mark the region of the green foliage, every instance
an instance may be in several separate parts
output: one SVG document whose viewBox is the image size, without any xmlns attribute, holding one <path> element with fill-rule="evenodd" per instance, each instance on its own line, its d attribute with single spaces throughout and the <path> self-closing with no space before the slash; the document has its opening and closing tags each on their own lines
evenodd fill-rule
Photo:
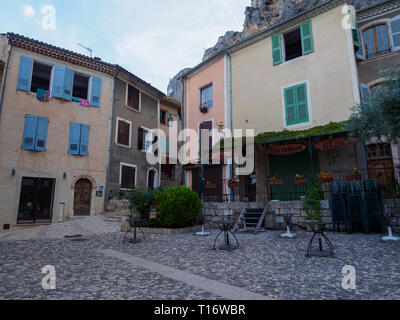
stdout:
<svg viewBox="0 0 400 320">
<path fill-rule="evenodd" d="M 164 227 L 180 228 L 194 225 L 201 212 L 202 204 L 197 194 L 190 189 L 184 186 L 175 187 L 156 192 L 156 199 L 158 203 L 158 212 L 157 219 L 160 224 Z"/>
<path fill-rule="evenodd" d="M 363 102 L 359 105 L 354 107 L 350 120 L 346 128 L 351 131 L 351 136 L 365 141 L 375 137 L 380 140 L 384 139 L 387 143 L 396 142 L 396 139 L 400 138 L 400 70 L 395 70 L 395 71 L 383 73 L 383 77 L 387 80 L 382 83 L 383 92 L 372 94 L 371 97 L 363 99 Z"/>
<path fill-rule="evenodd" d="M 324 193 L 321 185 L 317 184 L 313 186 L 308 190 L 304 204 L 304 208 L 306 211 L 307 215 L 306 219 L 309 220 L 315 220 L 320 221 L 322 220 L 321 209 L 320 204 L 323 199 L 324 201 Z"/>
<path fill-rule="evenodd" d="M 130 198 L 129 196 L 131 213 L 135 209 L 139 215 L 141 219 L 148 219 L 150 214 L 150 207 L 153 202 L 154 202 L 155 198 L 154 192 L 153 190 L 149 190 L 145 191 L 135 189 L 130 192 Z"/>
</svg>

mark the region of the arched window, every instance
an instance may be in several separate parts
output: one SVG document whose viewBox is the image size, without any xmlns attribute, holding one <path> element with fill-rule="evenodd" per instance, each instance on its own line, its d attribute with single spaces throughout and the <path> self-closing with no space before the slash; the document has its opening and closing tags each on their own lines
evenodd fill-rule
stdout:
<svg viewBox="0 0 400 320">
<path fill-rule="evenodd" d="M 364 31 L 363 35 L 365 47 L 366 57 L 368 59 L 374 58 L 391 53 L 390 43 L 389 39 L 388 26 L 384 24 L 382 25 L 378 25 L 370 28 Z"/>
</svg>

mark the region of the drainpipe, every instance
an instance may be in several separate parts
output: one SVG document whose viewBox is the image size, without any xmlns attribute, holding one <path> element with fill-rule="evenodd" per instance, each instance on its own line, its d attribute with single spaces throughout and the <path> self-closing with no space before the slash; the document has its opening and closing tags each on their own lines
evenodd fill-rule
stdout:
<svg viewBox="0 0 400 320">
<path fill-rule="evenodd" d="M 120 71 L 118 70 L 114 77 L 113 82 L 112 104 L 112 113 L 111 120 L 110 133 L 110 137 L 108 155 L 107 173 L 106 182 L 105 194 L 104 211 L 106 212 L 108 207 L 109 199 L 110 185 L 111 163 L 111 159 L 112 143 L 113 139 L 112 138 L 114 130 L 114 120 L 115 100 L 115 95 L 116 79 Z"/>
<path fill-rule="evenodd" d="M 5 91 L 6 82 L 7 78 L 9 63 L 11 55 L 12 44 L 9 44 L 8 49 L 7 61 L 6 62 L 4 72 L 2 85 L 1 89 L 0 106 L 0 117 L 1 115 Z"/>
<path fill-rule="evenodd" d="M 182 76 L 180 77 L 182 90 L 181 95 L 181 130 L 185 129 L 184 128 L 184 120 L 185 116 L 184 107 L 184 92 L 185 88 L 184 81 L 184 77 Z M 185 172 L 185 170 L 183 166 L 182 167 L 182 172 L 181 183 L 182 185 L 186 185 Z M 179 155 L 179 151 L 178 149 L 178 153 Z M 179 132 L 178 135 L 179 137 Z"/>
</svg>

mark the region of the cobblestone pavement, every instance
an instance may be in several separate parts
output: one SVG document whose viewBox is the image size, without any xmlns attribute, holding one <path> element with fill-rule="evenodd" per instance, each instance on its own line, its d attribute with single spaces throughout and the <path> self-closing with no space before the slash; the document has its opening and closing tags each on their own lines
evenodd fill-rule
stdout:
<svg viewBox="0 0 400 320">
<path fill-rule="evenodd" d="M 400 242 L 380 242 L 380 235 L 342 234 L 327 233 L 335 248 L 337 258 L 305 258 L 305 252 L 311 233 L 299 232 L 296 239 L 280 239 L 280 232 L 271 231 L 263 232 L 256 236 L 249 234 L 239 234 L 240 248 L 232 252 L 211 250 L 216 230 L 208 237 L 197 237 L 191 234 L 177 235 L 148 235 L 145 241 L 138 244 L 122 243 L 124 234 L 119 232 L 120 224 L 116 221 L 101 216 L 74 220 L 67 223 L 43 227 L 38 229 L 17 231 L 0 235 L 0 299 L 160 299 L 164 300 L 185 299 L 224 299 L 211 290 L 204 290 L 151 271 L 103 254 L 102 250 L 110 249 L 193 274 L 262 295 L 282 299 L 400 299 Z M 44 275 L 40 272 L 45 265 L 54 265 L 57 273 L 57 290 L 44 291 L 40 285 Z M 347 291 L 342 288 L 342 269 L 346 264 L 356 267 L 357 289 Z M 64 235 L 82 233 L 87 240 L 77 242 L 65 239 Z"/>
</svg>

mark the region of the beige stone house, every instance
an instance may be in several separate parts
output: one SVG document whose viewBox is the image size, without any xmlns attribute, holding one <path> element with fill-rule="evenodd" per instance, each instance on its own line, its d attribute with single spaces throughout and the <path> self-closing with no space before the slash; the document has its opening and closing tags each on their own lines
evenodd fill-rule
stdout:
<svg viewBox="0 0 400 320">
<path fill-rule="evenodd" d="M 112 114 L 113 82 L 115 67 L 98 59 L 94 59 L 37 41 L 10 33 L 0 35 L 0 86 L 1 90 L 0 111 L 0 232 L 22 224 L 53 223 L 74 216 L 99 214 L 103 211 Z"/>
</svg>

